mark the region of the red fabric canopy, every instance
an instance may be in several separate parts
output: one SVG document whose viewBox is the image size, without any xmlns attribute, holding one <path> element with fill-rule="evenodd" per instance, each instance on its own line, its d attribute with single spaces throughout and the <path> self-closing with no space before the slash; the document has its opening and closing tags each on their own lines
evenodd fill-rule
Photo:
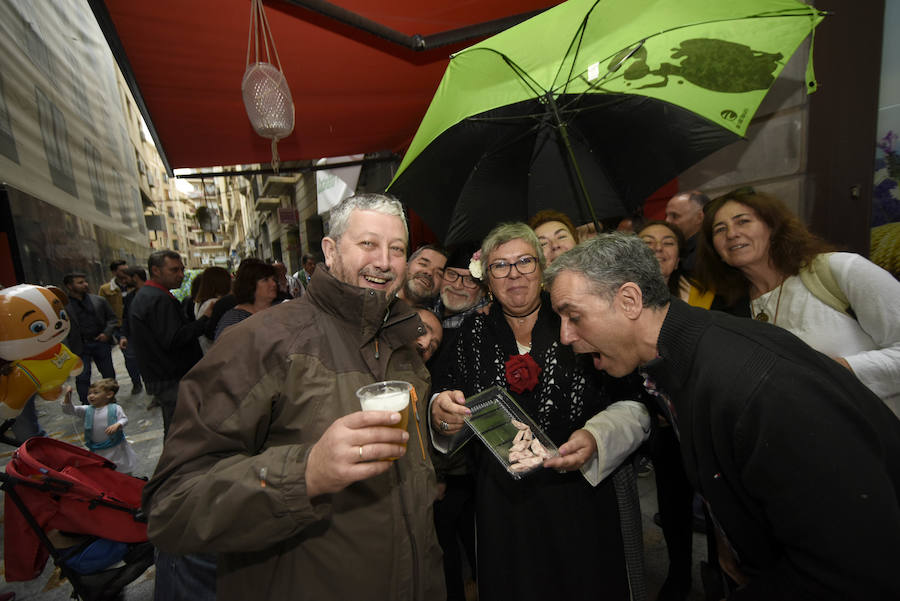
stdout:
<svg viewBox="0 0 900 601">
<path fill-rule="evenodd" d="M 170 167 L 175 168 L 264 163 L 271 161 L 270 142 L 254 133 L 243 106 L 240 86 L 245 68 L 250 12 L 249 0 L 155 0 L 147 3 L 130 0 L 105 0 L 105 6 L 122 45 Z M 411 140 L 441 78 L 450 55 L 473 41 L 418 53 L 306 9 L 273 0 L 265 3 L 267 16 L 296 107 L 295 129 L 291 136 L 279 142 L 279 155 L 285 161 L 384 151 L 402 151 Z M 341 7 L 400 32 L 425 36 L 552 6 L 560 0 L 466 0 L 450 3 L 443 0 L 337 0 Z"/>
</svg>

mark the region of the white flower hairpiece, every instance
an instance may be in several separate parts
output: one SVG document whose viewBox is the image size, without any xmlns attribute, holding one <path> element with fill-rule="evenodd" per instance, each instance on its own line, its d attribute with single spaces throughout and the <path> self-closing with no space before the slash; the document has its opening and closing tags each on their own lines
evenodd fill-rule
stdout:
<svg viewBox="0 0 900 601">
<path fill-rule="evenodd" d="M 483 274 L 481 260 L 481 251 L 480 249 L 473 254 L 469 264 L 468 268 L 472 277 L 479 280 L 483 280 Z"/>
</svg>

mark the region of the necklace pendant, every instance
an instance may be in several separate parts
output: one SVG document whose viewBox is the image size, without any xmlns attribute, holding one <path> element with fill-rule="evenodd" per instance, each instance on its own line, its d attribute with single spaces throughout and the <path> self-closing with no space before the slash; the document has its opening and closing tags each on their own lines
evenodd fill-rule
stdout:
<svg viewBox="0 0 900 601">
<path fill-rule="evenodd" d="M 761 310 L 755 317 L 756 320 L 763 322 L 767 322 L 769 321 L 769 317 L 767 313 L 763 310 Z"/>
</svg>

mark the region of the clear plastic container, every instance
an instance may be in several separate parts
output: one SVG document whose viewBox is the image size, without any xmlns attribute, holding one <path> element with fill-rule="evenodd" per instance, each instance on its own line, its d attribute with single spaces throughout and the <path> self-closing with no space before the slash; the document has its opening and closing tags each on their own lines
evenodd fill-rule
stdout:
<svg viewBox="0 0 900 601">
<path fill-rule="evenodd" d="M 521 408 L 504 388 L 496 386 L 467 398 L 465 404 L 472 412 L 465 420 L 468 427 L 455 436 L 451 444 L 451 451 L 455 452 L 474 435 L 480 439 L 513 478 L 519 479 L 530 473 L 543 468 L 541 463 L 521 471 L 510 470 L 509 452 L 520 429 L 512 422 L 515 420 L 528 426 L 533 437 L 539 441 L 552 457 L 559 454 L 557 447 L 532 419 Z"/>
</svg>

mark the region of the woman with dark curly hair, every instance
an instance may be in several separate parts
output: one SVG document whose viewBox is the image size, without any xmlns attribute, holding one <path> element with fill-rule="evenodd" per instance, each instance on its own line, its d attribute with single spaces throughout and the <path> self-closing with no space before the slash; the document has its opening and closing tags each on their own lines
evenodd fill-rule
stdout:
<svg viewBox="0 0 900 601">
<path fill-rule="evenodd" d="M 706 207 L 700 243 L 698 277 L 702 285 L 716 290 L 734 310 L 788 330 L 853 373 L 900 416 L 900 302 L 900 283 L 884 270 L 855 253 L 831 252 L 831 246 L 808 231 L 801 221 L 778 199 L 749 188 L 742 188 L 715 199 Z"/>
<path fill-rule="evenodd" d="M 239 266 L 232 285 L 232 289 L 237 305 L 223 315 L 217 326 L 215 334 L 215 341 L 219 338 L 223 330 L 271 306 L 277 295 L 276 267 L 257 259 L 245 259 Z"/>
</svg>

